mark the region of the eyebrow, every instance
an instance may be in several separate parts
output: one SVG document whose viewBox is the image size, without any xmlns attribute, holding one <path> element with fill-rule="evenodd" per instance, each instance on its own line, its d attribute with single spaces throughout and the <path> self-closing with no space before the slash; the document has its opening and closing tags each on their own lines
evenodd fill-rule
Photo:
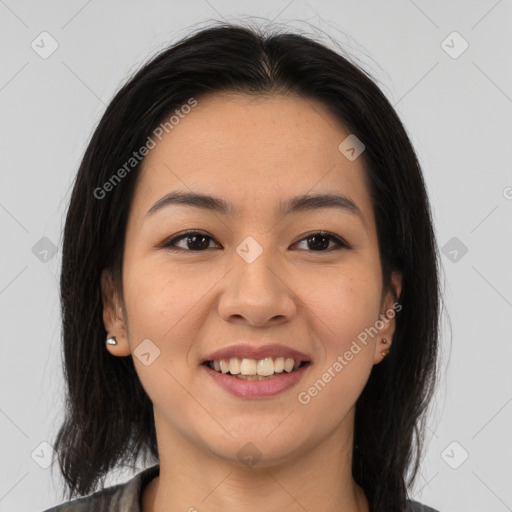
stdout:
<svg viewBox="0 0 512 512">
<path fill-rule="evenodd" d="M 366 222 L 360 208 L 349 198 L 345 196 L 336 194 L 306 194 L 293 197 L 286 201 L 280 201 L 275 212 L 276 216 L 284 216 L 293 213 L 299 213 L 318 209 L 333 208 L 337 208 L 354 215 L 358 216 L 366 228 Z M 237 213 L 233 205 L 222 199 L 211 195 L 181 191 L 173 191 L 160 198 L 148 211 L 144 217 L 149 217 L 158 211 L 173 205 L 183 205 L 206 210 L 226 215 L 233 216 Z"/>
</svg>

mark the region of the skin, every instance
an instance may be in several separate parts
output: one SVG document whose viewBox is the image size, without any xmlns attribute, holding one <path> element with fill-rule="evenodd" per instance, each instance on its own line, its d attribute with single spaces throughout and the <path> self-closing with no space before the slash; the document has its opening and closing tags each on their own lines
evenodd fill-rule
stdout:
<svg viewBox="0 0 512 512">
<path fill-rule="evenodd" d="M 396 319 L 390 318 L 351 361 L 305 406 L 296 397 L 313 385 L 362 332 L 392 308 L 401 291 L 401 275 L 394 272 L 391 289 L 384 291 L 373 207 L 365 181 L 362 157 L 350 162 L 337 148 L 349 134 L 320 103 L 295 96 L 251 97 L 231 92 L 206 97 L 146 155 L 129 214 L 123 268 L 123 297 L 107 271 L 102 274 L 105 329 L 117 338 L 118 346 L 106 346 L 113 356 L 132 356 L 140 380 L 153 404 L 160 459 L 160 475 L 143 490 L 143 512 L 203 511 L 325 511 L 366 512 L 370 509 L 363 491 L 352 478 L 351 469 L 355 405 L 375 364 L 382 362 L 382 351 L 390 348 Z M 270 398 L 244 399 L 233 396 L 214 383 L 199 364 L 214 350 L 245 341 L 257 346 L 269 343 L 269 339 L 306 353 L 313 362 L 301 381 L 289 390 Z M 334 207 L 276 217 L 273 210 L 280 200 L 306 193 L 338 193 L 349 197 L 361 209 L 362 218 Z M 208 193 L 232 203 L 238 212 L 234 217 L 187 206 L 170 206 L 144 217 L 155 202 L 172 190 Z M 208 249 L 201 251 L 182 238 L 175 253 L 158 245 L 190 228 L 210 235 Z M 353 247 L 316 250 L 306 237 L 321 230 L 331 231 Z M 254 238 L 264 251 L 253 263 L 247 263 L 235 250 L 248 235 Z M 159 348 L 161 354 L 147 367 L 132 353 L 145 338 Z M 249 442 L 256 446 L 262 458 L 251 468 L 238 461 L 237 452 Z"/>
</svg>

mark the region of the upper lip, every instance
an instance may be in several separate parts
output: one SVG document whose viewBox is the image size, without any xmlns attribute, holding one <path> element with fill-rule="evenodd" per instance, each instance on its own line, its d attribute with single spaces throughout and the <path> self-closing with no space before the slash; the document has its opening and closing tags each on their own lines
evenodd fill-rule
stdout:
<svg viewBox="0 0 512 512">
<path fill-rule="evenodd" d="M 292 358 L 296 361 L 310 361 L 310 358 L 306 355 L 292 348 L 277 344 L 270 344 L 257 347 L 249 344 L 236 344 L 217 350 L 206 357 L 203 362 L 224 359 L 228 359 L 236 357 L 243 359 L 243 358 L 259 360 L 269 357 L 275 358 L 279 357 Z"/>
</svg>

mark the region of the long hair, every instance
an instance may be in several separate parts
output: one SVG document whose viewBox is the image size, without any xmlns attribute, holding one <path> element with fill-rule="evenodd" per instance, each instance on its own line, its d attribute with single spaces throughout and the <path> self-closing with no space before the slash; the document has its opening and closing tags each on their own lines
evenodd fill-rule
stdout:
<svg viewBox="0 0 512 512">
<path fill-rule="evenodd" d="M 63 328 L 63 362 L 66 387 L 66 416 L 54 443 L 69 498 L 90 493 L 113 467 L 142 458 L 159 461 L 152 404 L 139 380 L 131 357 L 115 358 L 105 349 L 106 333 L 102 319 L 101 270 L 112 270 L 122 297 L 121 274 L 126 223 L 141 162 L 128 169 L 125 164 L 163 121 L 191 99 L 223 91 L 237 92 L 254 95 L 291 94 L 321 101 L 339 122 L 367 146 L 361 156 L 374 208 L 384 287 L 389 286 L 393 269 L 401 272 L 403 280 L 392 350 L 387 358 L 373 368 L 356 406 L 352 476 L 365 492 L 373 512 L 404 511 L 409 487 L 417 477 L 424 439 L 425 416 L 435 388 L 439 329 L 439 258 L 426 189 L 417 157 L 405 129 L 393 108 L 369 74 L 336 51 L 304 35 L 219 23 L 188 35 L 151 59 L 120 88 L 98 123 L 81 162 L 71 196 L 64 229 L 60 291 Z M 104 186 L 123 165 L 126 173 L 110 187 Z"/>
</svg>

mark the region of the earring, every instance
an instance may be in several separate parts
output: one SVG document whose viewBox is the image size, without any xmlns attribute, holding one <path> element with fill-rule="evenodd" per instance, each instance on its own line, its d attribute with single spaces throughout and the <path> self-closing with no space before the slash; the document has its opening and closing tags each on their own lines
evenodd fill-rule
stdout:
<svg viewBox="0 0 512 512">
<path fill-rule="evenodd" d="M 386 356 L 389 354 L 389 349 L 387 350 L 385 350 L 381 352 L 381 355 L 385 357 Z M 382 343 L 385 344 L 389 343 L 388 342 L 388 340 L 386 339 L 382 339 Z"/>
<path fill-rule="evenodd" d="M 111 336 L 113 337 L 107 338 L 106 343 L 109 345 L 117 345 L 118 342 L 117 341 L 115 336 Z"/>
</svg>

